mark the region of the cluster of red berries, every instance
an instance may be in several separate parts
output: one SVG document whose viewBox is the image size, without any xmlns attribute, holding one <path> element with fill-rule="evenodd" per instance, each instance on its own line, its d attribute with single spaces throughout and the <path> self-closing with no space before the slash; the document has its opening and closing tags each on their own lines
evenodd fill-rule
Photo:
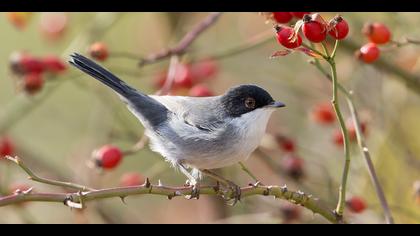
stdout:
<svg viewBox="0 0 420 236">
<path fill-rule="evenodd" d="M 108 48 L 106 44 L 102 42 L 96 42 L 91 45 L 90 46 L 88 50 L 88 54 L 93 58 L 99 61 L 104 61 L 108 58 L 109 54 Z"/>
<path fill-rule="evenodd" d="M 12 141 L 9 137 L 1 137 L 0 140 L 0 159 L 4 158 L 6 156 L 10 156 L 14 155 L 15 149 L 14 145 Z"/>
<path fill-rule="evenodd" d="M 360 60 L 366 63 L 372 63 L 378 59 L 380 55 L 380 48 L 376 45 L 380 45 L 388 43 L 391 39 L 391 33 L 387 26 L 381 23 L 376 22 L 374 23 L 367 23 L 363 26 L 362 31 L 363 35 L 367 37 L 370 42 L 362 46 L 356 53 L 356 57 Z"/>
<path fill-rule="evenodd" d="M 41 57 L 37 57 L 25 52 L 16 52 L 11 55 L 10 60 L 10 65 L 11 71 L 21 79 L 20 84 L 25 92 L 29 94 L 33 94 L 41 90 L 44 84 L 43 74 L 48 73 L 52 75 L 58 75 L 63 73 L 68 68 L 61 58 L 53 55 L 49 55 Z"/>
<path fill-rule="evenodd" d="M 292 178 L 296 180 L 297 180 L 301 179 L 304 175 L 304 160 L 296 154 L 296 147 L 295 142 L 291 139 L 285 136 L 281 135 L 276 135 L 275 137 L 277 142 L 279 146 L 286 154 L 282 159 L 281 165 L 286 174 Z"/>
<path fill-rule="evenodd" d="M 353 213 L 362 213 L 367 207 L 366 201 L 361 197 L 357 196 L 353 196 L 347 200 L 346 201 L 346 205 L 349 210 Z"/>
<path fill-rule="evenodd" d="M 335 123 L 336 119 L 336 116 L 331 103 L 329 102 L 322 102 L 315 105 L 311 112 L 311 117 L 313 121 L 319 124 L 324 125 L 329 125 Z M 356 131 L 353 120 L 349 119 L 346 123 L 346 127 L 349 134 L 349 138 L 351 142 L 355 142 L 357 140 Z M 344 141 L 342 133 L 340 129 L 335 129 L 333 132 L 333 143 L 341 147 L 344 143 Z M 360 124 L 362 132 L 365 136 L 367 132 L 367 123 L 364 121 Z"/>
<path fill-rule="evenodd" d="M 193 63 L 179 63 L 175 71 L 175 77 L 171 89 L 170 94 L 175 95 L 186 95 L 190 96 L 199 97 L 213 96 L 213 93 L 205 83 L 207 80 L 214 78 L 218 71 L 218 65 L 214 60 L 210 59 L 206 59 Z M 163 71 L 156 76 L 154 81 L 154 85 L 156 89 L 161 89 L 165 85 L 167 77 L 167 71 Z"/>
<path fill-rule="evenodd" d="M 293 18 L 294 17 L 298 19 L 302 19 L 304 15 L 309 14 L 311 13 L 309 12 L 272 12 L 272 16 L 271 16 L 277 23 L 284 24 L 289 23 Z"/>
<path fill-rule="evenodd" d="M 297 27 L 292 28 L 288 26 L 284 26 L 276 25 L 277 40 L 280 44 L 289 49 L 294 49 L 299 47 L 302 43 L 302 38 L 299 33 L 301 27 L 303 34 L 310 42 L 319 43 L 325 40 L 328 34 L 332 37 L 337 40 L 342 40 L 347 36 L 349 32 L 349 28 L 348 24 L 341 16 L 337 15 L 327 23 L 319 14 L 304 14 L 301 21 L 296 22 Z"/>
<path fill-rule="evenodd" d="M 118 147 L 111 145 L 105 145 L 92 152 L 93 162 L 96 167 L 104 169 L 112 169 L 116 167 L 120 164 L 123 157 L 123 153 Z"/>
</svg>

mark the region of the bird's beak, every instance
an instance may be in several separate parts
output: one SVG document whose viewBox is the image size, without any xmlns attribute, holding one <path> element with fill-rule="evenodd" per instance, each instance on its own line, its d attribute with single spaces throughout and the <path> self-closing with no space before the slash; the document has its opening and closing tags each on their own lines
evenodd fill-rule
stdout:
<svg viewBox="0 0 420 236">
<path fill-rule="evenodd" d="M 278 108 L 287 106 L 283 103 L 278 101 L 275 101 L 271 103 L 266 106 L 266 107 L 271 108 Z"/>
</svg>

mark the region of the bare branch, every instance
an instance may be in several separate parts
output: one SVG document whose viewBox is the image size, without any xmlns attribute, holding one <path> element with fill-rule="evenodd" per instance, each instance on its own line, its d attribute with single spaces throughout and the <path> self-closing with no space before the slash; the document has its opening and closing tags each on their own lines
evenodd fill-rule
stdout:
<svg viewBox="0 0 420 236">
<path fill-rule="evenodd" d="M 211 13 L 209 16 L 199 23 L 181 39 L 177 46 L 171 48 L 163 49 L 163 50 L 145 57 L 141 59 L 139 65 L 143 66 L 147 64 L 151 64 L 156 62 L 170 57 L 174 55 L 181 55 L 185 53 L 188 48 L 198 37 L 200 35 L 207 29 L 216 22 L 222 13 L 218 12 L 219 13 Z"/>
</svg>

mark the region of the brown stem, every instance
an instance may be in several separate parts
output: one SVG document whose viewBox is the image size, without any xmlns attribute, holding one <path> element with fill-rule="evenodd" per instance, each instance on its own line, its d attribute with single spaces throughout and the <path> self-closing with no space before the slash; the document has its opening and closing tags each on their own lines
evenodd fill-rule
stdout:
<svg viewBox="0 0 420 236">
<path fill-rule="evenodd" d="M 200 22 L 190 31 L 181 39 L 177 46 L 165 49 L 156 53 L 151 54 L 140 60 L 139 65 L 142 66 L 154 63 L 161 60 L 168 58 L 174 55 L 181 55 L 185 53 L 188 48 L 198 37 L 200 35 L 207 29 L 215 23 L 222 13 L 218 12 L 219 13 L 212 13 L 206 18 Z"/>
</svg>

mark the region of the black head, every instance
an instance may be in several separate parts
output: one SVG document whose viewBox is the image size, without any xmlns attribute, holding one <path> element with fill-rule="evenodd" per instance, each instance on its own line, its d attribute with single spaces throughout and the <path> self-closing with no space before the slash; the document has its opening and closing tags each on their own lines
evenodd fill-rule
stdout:
<svg viewBox="0 0 420 236">
<path fill-rule="evenodd" d="M 230 89 L 222 96 L 221 101 L 223 107 L 229 116 L 238 117 L 244 114 L 260 108 L 269 107 L 282 107 L 285 105 L 279 102 L 275 102 L 269 93 L 263 89 L 255 85 L 240 85 Z"/>
</svg>

